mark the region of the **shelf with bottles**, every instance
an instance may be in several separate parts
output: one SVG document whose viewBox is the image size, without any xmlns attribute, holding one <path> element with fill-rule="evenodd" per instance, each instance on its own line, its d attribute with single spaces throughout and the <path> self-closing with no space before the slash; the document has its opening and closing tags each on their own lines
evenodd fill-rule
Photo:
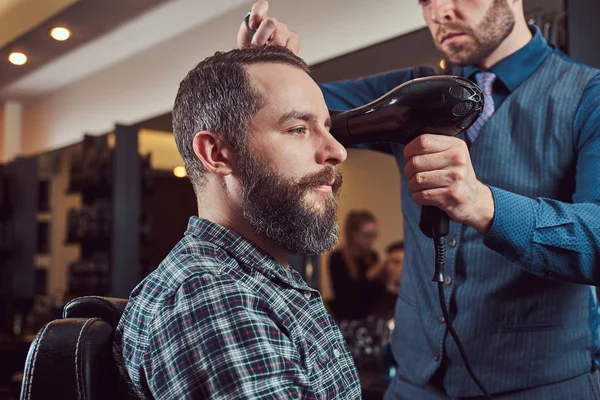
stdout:
<svg viewBox="0 0 600 400">
<path fill-rule="evenodd" d="M 105 137 L 97 137 L 86 135 L 81 145 L 80 151 L 74 153 L 71 158 L 69 169 L 69 182 L 67 193 L 81 193 L 89 200 L 93 201 L 93 198 L 100 197 L 110 198 L 112 190 L 113 161 L 112 150 L 108 147 Z"/>
</svg>

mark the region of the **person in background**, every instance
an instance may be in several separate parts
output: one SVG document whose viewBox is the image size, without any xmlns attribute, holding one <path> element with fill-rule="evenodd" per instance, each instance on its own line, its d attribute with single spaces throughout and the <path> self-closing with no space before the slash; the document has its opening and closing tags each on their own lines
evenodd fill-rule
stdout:
<svg viewBox="0 0 600 400">
<path fill-rule="evenodd" d="M 384 265 L 379 262 L 379 257 L 373 246 L 378 235 L 376 218 L 372 213 L 366 210 L 353 210 L 348 213 L 345 222 L 345 239 L 343 245 L 329 256 L 329 268 L 334 298 L 329 302 L 330 309 L 337 320 L 362 319 L 368 315 L 385 290 L 386 277 Z"/>
<path fill-rule="evenodd" d="M 384 289 L 377 297 L 376 301 L 371 310 L 371 314 L 375 317 L 381 317 L 387 320 L 393 318 L 395 307 L 401 284 L 401 279 L 404 257 L 404 241 L 397 241 L 388 245 L 385 250 L 385 257 L 380 267 L 383 269 L 384 283 Z"/>
<path fill-rule="evenodd" d="M 390 244 L 386 249 L 385 267 L 387 274 L 387 282 L 386 287 L 388 292 L 397 295 L 400 289 L 405 250 L 404 241 L 399 241 Z"/>
<path fill-rule="evenodd" d="M 376 318 L 382 318 L 385 322 L 383 333 L 381 340 L 381 359 L 383 368 L 388 374 L 387 379 L 393 379 L 398 365 L 392 353 L 390 340 L 395 328 L 395 323 L 394 314 L 399 292 L 401 285 L 401 279 L 403 267 L 405 248 L 403 241 L 397 241 L 386 246 L 386 257 L 384 262 L 387 275 L 386 292 L 382 295 L 377 303 L 374 307 L 373 313 Z"/>
<path fill-rule="evenodd" d="M 355 80 L 320 84 L 328 109 L 347 110 L 367 104 L 409 80 L 441 74 L 461 76 L 479 84 L 485 96 L 483 115 L 465 132 L 456 137 L 433 135 L 426 131 L 405 146 L 395 144 L 379 147 L 394 155 L 402 175 L 402 205 L 406 251 L 402 286 L 397 301 L 392 349 L 399 366 L 385 399 L 480 399 L 484 390 L 471 377 L 449 333 L 450 321 L 463 343 L 471 369 L 494 399 L 509 400 L 550 399 L 600 399 L 600 315 L 595 287 L 600 281 L 600 70 L 577 63 L 546 42 L 538 27 L 527 24 L 523 0 L 418 0 L 425 22 L 438 49 L 444 54 L 450 68 L 440 72 L 426 65 L 390 71 Z M 421 205 L 437 206 L 450 216 L 444 287 L 449 322 L 441 314 L 437 286 L 432 284 L 433 242 L 418 229 Z M 249 20 L 250 29 L 258 29 L 251 40 L 243 21 L 238 32 L 238 46 L 281 44 L 298 53 L 300 38 L 286 24 L 268 15 L 268 2 L 260 0 L 254 4 Z"/>
</svg>

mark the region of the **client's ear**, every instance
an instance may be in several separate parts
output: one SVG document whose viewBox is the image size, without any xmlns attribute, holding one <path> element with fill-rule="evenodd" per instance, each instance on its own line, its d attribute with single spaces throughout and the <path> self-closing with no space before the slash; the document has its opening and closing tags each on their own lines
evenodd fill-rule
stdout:
<svg viewBox="0 0 600 400">
<path fill-rule="evenodd" d="M 205 169 L 209 172 L 217 175 L 224 176 L 231 174 L 233 169 L 234 157 L 234 153 L 228 142 L 215 133 L 208 131 L 200 131 L 195 136 L 193 140 L 193 148 L 196 155 L 203 164 Z"/>
</svg>

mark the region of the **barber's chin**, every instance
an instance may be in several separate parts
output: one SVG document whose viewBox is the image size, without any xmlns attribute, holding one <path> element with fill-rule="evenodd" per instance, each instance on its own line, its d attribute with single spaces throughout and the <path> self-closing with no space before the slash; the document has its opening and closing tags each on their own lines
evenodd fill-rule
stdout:
<svg viewBox="0 0 600 400">
<path fill-rule="evenodd" d="M 446 52 L 446 57 L 448 61 L 452 64 L 457 65 L 464 65 L 469 63 L 472 61 L 475 51 L 474 47 L 463 46 L 452 49 L 453 51 Z"/>
</svg>

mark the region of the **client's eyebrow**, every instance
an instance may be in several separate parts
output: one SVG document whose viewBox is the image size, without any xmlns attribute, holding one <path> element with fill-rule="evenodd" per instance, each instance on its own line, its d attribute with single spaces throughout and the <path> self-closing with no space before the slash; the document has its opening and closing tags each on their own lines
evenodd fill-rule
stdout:
<svg viewBox="0 0 600 400">
<path fill-rule="evenodd" d="M 318 121 L 318 117 L 312 113 L 300 110 L 293 110 L 288 112 L 281 116 L 278 120 L 278 125 L 283 125 L 287 122 L 291 120 L 300 120 L 312 123 L 316 123 Z M 325 122 L 325 127 L 330 128 L 331 126 L 331 119 L 327 118 Z"/>
</svg>

